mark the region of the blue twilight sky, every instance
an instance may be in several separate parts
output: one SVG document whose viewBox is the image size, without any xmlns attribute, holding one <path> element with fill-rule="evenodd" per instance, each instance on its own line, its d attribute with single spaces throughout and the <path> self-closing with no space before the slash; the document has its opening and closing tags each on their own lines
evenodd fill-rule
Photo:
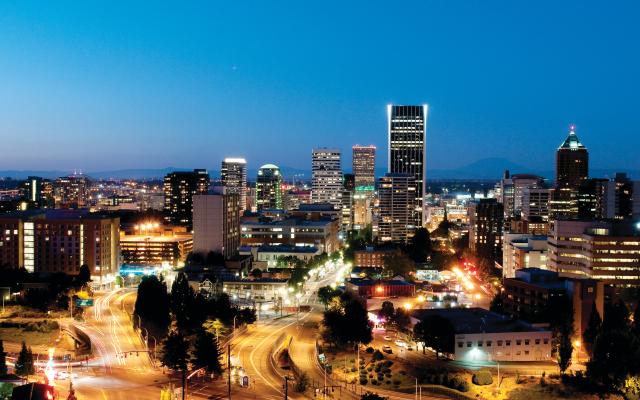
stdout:
<svg viewBox="0 0 640 400">
<path fill-rule="evenodd" d="M 640 6 L 638 1 L 285 1 L 43 1 L 0 2 L 0 169 L 82 169 L 86 171 L 129 168 L 190 167 L 218 168 L 223 156 L 246 156 L 252 169 L 266 162 L 308 169 L 312 146 L 337 146 L 346 153 L 343 163 L 350 167 L 350 145 L 375 143 L 379 149 L 378 165 L 386 165 L 386 103 L 429 104 L 428 139 L 428 168 L 454 168 L 488 157 L 502 157 L 535 169 L 552 169 L 554 150 L 564 138 L 569 124 L 576 123 L 581 140 L 591 149 L 593 167 L 639 168 Z"/>
</svg>

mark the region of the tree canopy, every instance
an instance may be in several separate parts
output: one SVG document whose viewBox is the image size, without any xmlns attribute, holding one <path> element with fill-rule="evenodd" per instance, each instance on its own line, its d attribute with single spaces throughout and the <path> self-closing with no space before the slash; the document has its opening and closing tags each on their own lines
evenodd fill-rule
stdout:
<svg viewBox="0 0 640 400">
<path fill-rule="evenodd" d="M 340 346 L 357 343 L 368 344 L 372 339 L 372 329 L 369 322 L 366 307 L 359 300 L 349 293 L 342 293 L 331 305 L 324 313 L 323 324 L 323 338 L 328 342 Z"/>
<path fill-rule="evenodd" d="M 189 344 L 183 335 L 178 331 L 171 331 L 164 341 L 164 350 L 161 356 L 161 361 L 162 365 L 175 371 L 186 371 L 189 361 Z"/>
<path fill-rule="evenodd" d="M 414 337 L 423 344 L 423 352 L 425 347 L 432 347 L 436 352 L 437 359 L 441 353 L 454 353 L 455 329 L 449 320 L 439 315 L 430 315 L 414 326 Z"/>
</svg>

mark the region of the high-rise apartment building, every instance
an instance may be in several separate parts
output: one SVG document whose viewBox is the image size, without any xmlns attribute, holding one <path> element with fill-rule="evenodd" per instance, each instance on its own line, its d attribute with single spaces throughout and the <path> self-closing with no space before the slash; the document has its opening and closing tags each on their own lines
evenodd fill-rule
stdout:
<svg viewBox="0 0 640 400">
<path fill-rule="evenodd" d="M 502 258 L 502 244 L 503 222 L 504 214 L 503 209 L 503 205 L 494 198 L 488 199 L 480 199 L 478 203 L 471 203 L 470 210 L 469 245 L 471 249 L 484 258 L 498 260 Z"/>
<path fill-rule="evenodd" d="M 526 189 L 531 189 L 544 188 L 544 178 L 535 175 L 525 174 L 516 174 L 510 175 L 509 171 L 505 171 L 503 178 L 496 185 L 497 198 L 499 202 L 503 204 L 504 214 L 505 220 L 508 220 L 520 217 L 524 206 L 524 193 Z"/>
<path fill-rule="evenodd" d="M 206 194 L 209 188 L 210 181 L 208 172 L 204 169 L 196 169 L 193 171 L 185 171 L 173 172 L 166 175 L 164 179 L 164 218 L 166 223 L 183 226 L 192 227 L 193 222 L 192 217 L 193 210 L 192 197 L 197 194 Z"/>
<path fill-rule="evenodd" d="M 380 241 L 384 242 L 407 243 L 409 239 L 413 236 L 415 229 L 415 215 L 416 191 L 415 180 L 412 174 L 396 174 L 388 173 L 379 179 L 378 192 L 379 206 L 378 236 Z"/>
<path fill-rule="evenodd" d="M 387 111 L 388 115 L 388 172 L 394 174 L 409 174 L 414 177 L 414 182 L 416 198 L 414 218 L 415 216 L 414 226 L 424 226 L 426 222 L 423 197 L 426 191 L 426 140 L 427 106 L 410 106 L 388 105 Z"/>
<path fill-rule="evenodd" d="M 90 194 L 90 181 L 86 176 L 79 174 L 75 174 L 65 177 L 61 177 L 55 180 L 54 185 L 54 194 L 55 204 L 57 208 L 81 208 L 89 206 Z"/>
<path fill-rule="evenodd" d="M 552 190 L 547 188 L 525 188 L 522 192 L 522 202 L 520 216 L 524 219 L 530 221 L 539 219 L 543 221 L 549 221 L 549 208 Z"/>
<path fill-rule="evenodd" d="M 247 206 L 247 171 L 246 160 L 242 158 L 225 158 L 222 163 L 221 174 L 221 180 L 227 194 L 238 194 L 240 197 L 240 207 L 243 212 Z"/>
<path fill-rule="evenodd" d="M 120 265 L 119 228 L 119 219 L 101 213 L 92 213 L 86 210 L 35 210 L 0 214 L 0 265 L 8 265 L 12 267 L 22 267 L 31 272 L 54 273 L 61 272 L 71 275 L 78 275 L 81 266 L 86 264 L 90 270 L 93 282 L 97 284 L 105 284 L 114 281 Z"/>
<path fill-rule="evenodd" d="M 327 203 L 331 204 L 338 210 L 341 206 L 341 199 L 343 184 L 343 179 L 341 165 L 341 153 L 339 149 L 318 148 L 312 150 L 312 202 L 317 203 Z"/>
<path fill-rule="evenodd" d="M 273 164 L 265 164 L 258 169 L 258 174 L 256 182 L 256 206 L 258 211 L 268 209 L 283 209 L 282 183 L 282 176 L 280 172 L 279 167 Z"/>
<path fill-rule="evenodd" d="M 240 245 L 240 216 L 241 212 L 240 195 L 236 193 L 227 193 L 223 194 L 217 194 L 197 195 L 193 197 L 194 214 L 193 237 L 193 252 L 207 254 L 212 251 L 223 254 L 227 258 L 234 256 L 237 252 Z"/>
<path fill-rule="evenodd" d="M 369 191 L 373 192 L 375 187 L 375 159 L 376 147 L 372 145 L 366 146 L 354 145 L 352 148 L 352 171 L 355 177 L 355 187 L 360 191 Z"/>
<path fill-rule="evenodd" d="M 341 205 L 341 230 L 344 236 L 353 228 L 354 214 L 354 205 L 355 183 L 355 174 L 344 174 L 343 181 L 343 187 L 341 197 L 342 204 Z"/>
<path fill-rule="evenodd" d="M 552 218 L 577 218 L 578 214 L 578 191 L 580 186 L 588 177 L 588 164 L 589 158 L 587 149 L 579 140 L 575 132 L 575 128 L 572 124 L 569 134 L 565 140 L 557 150 L 556 155 L 556 177 L 551 206 L 551 210 Z"/>
</svg>

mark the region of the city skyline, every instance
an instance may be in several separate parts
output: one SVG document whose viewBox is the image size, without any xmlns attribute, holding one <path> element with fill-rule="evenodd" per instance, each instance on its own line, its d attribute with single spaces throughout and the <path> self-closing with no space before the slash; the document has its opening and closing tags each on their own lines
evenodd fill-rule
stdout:
<svg viewBox="0 0 640 400">
<path fill-rule="evenodd" d="M 0 130 L 5 149 L 0 169 L 51 169 L 95 171 L 110 169 L 115 158 L 120 168 L 214 167 L 226 156 L 237 155 L 250 160 L 253 169 L 267 162 L 303 169 L 308 164 L 307 151 L 315 147 L 339 147 L 345 156 L 345 165 L 350 164 L 349 148 L 358 142 L 385 148 L 385 104 L 429 104 L 431 111 L 427 169 L 453 169 L 489 157 L 502 157 L 535 170 L 548 169 L 560 138 L 573 122 L 581 139 L 593 148 L 593 168 L 639 168 L 632 150 L 637 144 L 635 129 L 640 123 L 634 109 L 639 77 L 631 73 L 640 62 L 636 54 L 628 51 L 638 32 L 631 15 L 572 2 L 533 9 L 514 4 L 494 10 L 498 6 L 414 4 L 409 16 L 378 3 L 369 4 L 364 18 L 352 4 L 337 16 L 327 7 L 308 12 L 301 6 L 265 8 L 259 4 L 242 14 L 242 26 L 230 25 L 223 15 L 237 16 L 242 12 L 233 5 L 184 8 L 178 18 L 167 3 L 152 9 L 131 7 L 125 14 L 115 6 L 97 12 L 76 6 L 70 14 L 52 6 L 3 5 L 3 29 L 10 40 L 0 42 L 3 55 L 0 71 L 7 81 L 1 97 Z M 408 44 L 393 39 L 404 35 L 424 38 L 412 64 L 400 66 L 387 56 L 388 50 L 409 51 Z M 154 30 L 138 26 L 136 20 L 143 17 L 155 21 Z M 257 41 L 248 26 L 269 33 Z M 386 155 L 381 153 L 376 165 L 386 165 Z M 529 145 L 541 156 L 528 158 Z M 402 24 L 381 22 L 401 16 Z M 465 150 L 453 158 L 447 154 L 461 147 Z M 331 19 L 333 30 L 319 29 Z M 137 156 L 138 149 L 145 149 L 145 157 Z M 287 114 L 285 123 L 277 116 Z M 92 150 L 101 147 L 99 156 Z"/>
</svg>

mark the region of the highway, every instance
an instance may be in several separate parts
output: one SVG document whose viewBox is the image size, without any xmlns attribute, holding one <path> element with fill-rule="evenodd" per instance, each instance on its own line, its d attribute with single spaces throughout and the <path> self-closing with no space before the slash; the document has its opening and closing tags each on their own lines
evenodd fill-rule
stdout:
<svg viewBox="0 0 640 400">
<path fill-rule="evenodd" d="M 126 311 L 131 312 L 135 293 L 135 289 L 120 289 L 96 295 L 93 306 L 85 310 L 86 322 L 74 322 L 74 325 L 88 335 L 91 340 L 94 352 L 94 356 L 86 366 L 74 368 L 71 372 L 76 395 L 80 399 L 113 399 L 117 400 L 146 399 L 159 399 L 160 388 L 170 379 L 162 374 L 161 370 L 154 368 L 150 357 L 146 352 L 146 347 L 140 335 L 135 331 Z M 69 380 L 56 380 L 56 391 L 63 399 L 67 394 Z M 129 354 L 125 357 L 124 352 L 139 351 L 138 355 Z"/>
</svg>

